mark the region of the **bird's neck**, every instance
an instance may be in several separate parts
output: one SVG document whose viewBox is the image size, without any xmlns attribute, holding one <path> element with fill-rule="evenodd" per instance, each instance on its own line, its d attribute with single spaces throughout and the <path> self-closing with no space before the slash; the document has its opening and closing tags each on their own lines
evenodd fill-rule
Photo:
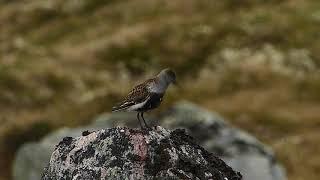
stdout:
<svg viewBox="0 0 320 180">
<path fill-rule="evenodd" d="M 166 89 L 168 88 L 169 84 L 165 79 L 160 78 L 159 77 L 156 81 L 149 86 L 150 91 L 154 93 L 161 94 L 165 93 Z"/>
</svg>

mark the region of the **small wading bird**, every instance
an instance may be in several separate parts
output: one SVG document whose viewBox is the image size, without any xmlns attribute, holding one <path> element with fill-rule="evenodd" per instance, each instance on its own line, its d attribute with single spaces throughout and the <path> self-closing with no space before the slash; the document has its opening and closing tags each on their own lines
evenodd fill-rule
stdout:
<svg viewBox="0 0 320 180">
<path fill-rule="evenodd" d="M 125 98 L 124 100 L 112 108 L 112 112 L 123 111 L 134 111 L 138 112 L 137 114 L 137 118 L 139 122 L 142 130 L 144 128 L 141 122 L 140 115 L 147 129 L 151 129 L 147 124 L 144 118 L 143 114 L 145 112 L 158 107 L 161 103 L 163 97 L 168 87 L 171 83 L 176 84 L 176 74 L 170 69 L 168 68 L 161 71 L 156 77 L 149 79 L 142 83 L 134 87 Z"/>
</svg>

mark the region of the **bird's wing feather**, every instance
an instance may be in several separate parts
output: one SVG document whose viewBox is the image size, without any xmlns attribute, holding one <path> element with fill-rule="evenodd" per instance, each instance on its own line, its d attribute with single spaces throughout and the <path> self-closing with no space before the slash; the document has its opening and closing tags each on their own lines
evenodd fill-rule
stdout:
<svg viewBox="0 0 320 180">
<path fill-rule="evenodd" d="M 150 83 L 154 80 L 153 79 L 149 79 L 143 83 L 138 85 L 131 90 L 126 97 L 124 101 L 121 102 L 112 108 L 112 111 L 119 111 L 127 108 L 136 104 L 142 103 L 143 102 L 147 99 L 148 99 L 150 95 L 148 90 L 147 87 L 148 83 Z"/>
</svg>

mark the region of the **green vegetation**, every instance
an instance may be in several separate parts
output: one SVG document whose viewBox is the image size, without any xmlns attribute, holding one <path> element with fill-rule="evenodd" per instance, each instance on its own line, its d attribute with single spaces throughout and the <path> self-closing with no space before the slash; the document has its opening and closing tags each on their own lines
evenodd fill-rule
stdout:
<svg viewBox="0 0 320 180">
<path fill-rule="evenodd" d="M 230 118 L 233 124 L 247 130 L 275 148 L 277 156 L 286 166 L 290 180 L 300 180 L 304 179 L 317 180 L 320 166 L 319 144 L 320 136 L 319 126 L 320 122 L 320 40 L 320 2 L 316 0 L 303 1 L 299 0 L 264 1 L 260 0 L 194 1 L 178 0 L 174 1 L 160 0 L 152 1 L 144 0 L 116 1 L 35 0 L 31 1 L 0 1 L 0 91 L 1 95 L 0 100 L 0 179 L 10 178 L 10 164 L 18 147 L 25 142 L 39 139 L 50 131 L 63 126 L 76 126 L 87 123 L 101 112 L 109 111 L 112 105 L 136 83 L 166 67 L 171 67 L 177 71 L 182 90 L 171 89 L 160 111 L 169 106 L 177 100 L 184 99 L 190 100 Z M 301 154 L 297 159 L 295 154 Z"/>
</svg>

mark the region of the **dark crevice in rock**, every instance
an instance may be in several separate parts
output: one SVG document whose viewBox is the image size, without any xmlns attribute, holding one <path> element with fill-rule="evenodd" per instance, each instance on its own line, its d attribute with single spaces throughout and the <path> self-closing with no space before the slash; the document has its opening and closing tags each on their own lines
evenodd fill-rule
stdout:
<svg viewBox="0 0 320 180">
<path fill-rule="evenodd" d="M 141 160 L 141 157 L 138 155 L 132 153 L 128 153 L 127 155 L 127 159 L 128 159 L 133 162 L 137 162 Z"/>
<path fill-rule="evenodd" d="M 86 136 L 90 134 L 91 132 L 87 130 L 82 132 L 82 136 Z"/>
</svg>

